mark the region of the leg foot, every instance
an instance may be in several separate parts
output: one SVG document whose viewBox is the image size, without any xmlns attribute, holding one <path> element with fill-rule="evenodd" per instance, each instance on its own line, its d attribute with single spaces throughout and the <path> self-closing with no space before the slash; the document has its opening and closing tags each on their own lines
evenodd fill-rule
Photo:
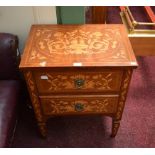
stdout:
<svg viewBox="0 0 155 155">
<path fill-rule="evenodd" d="M 116 120 L 113 119 L 112 126 L 112 132 L 111 137 L 115 137 L 119 128 L 120 124 L 120 121 Z"/>
<path fill-rule="evenodd" d="M 42 122 L 39 122 L 38 124 L 41 135 L 43 138 L 46 138 L 47 134 L 46 123 Z"/>
</svg>

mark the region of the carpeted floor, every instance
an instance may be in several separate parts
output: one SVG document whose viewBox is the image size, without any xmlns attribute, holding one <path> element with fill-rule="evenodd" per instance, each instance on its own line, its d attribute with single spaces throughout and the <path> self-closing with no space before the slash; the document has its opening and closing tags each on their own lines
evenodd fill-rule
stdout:
<svg viewBox="0 0 155 155">
<path fill-rule="evenodd" d="M 94 147 L 100 147 L 104 148 L 106 147 L 110 148 L 117 147 L 155 147 L 155 70 L 155 57 L 138 57 L 139 68 L 135 70 L 133 74 L 129 91 L 121 123 L 117 136 L 114 138 L 110 138 L 111 128 L 111 119 L 107 117 L 101 116 L 79 116 L 61 117 L 57 117 L 51 118 L 48 124 L 48 135 L 47 139 L 42 139 L 39 135 L 34 117 L 32 110 L 28 109 L 24 105 L 20 112 L 20 118 L 17 126 L 13 143 L 12 147 L 53 147 L 62 147 L 66 148 L 71 147 Z"/>
</svg>

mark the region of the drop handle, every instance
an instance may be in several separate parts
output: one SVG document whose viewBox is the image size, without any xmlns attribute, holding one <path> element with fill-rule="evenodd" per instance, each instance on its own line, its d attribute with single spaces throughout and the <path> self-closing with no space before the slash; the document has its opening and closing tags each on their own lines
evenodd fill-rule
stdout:
<svg viewBox="0 0 155 155">
<path fill-rule="evenodd" d="M 82 79 L 75 79 L 74 84 L 75 82 L 75 87 L 78 88 L 80 88 L 84 86 L 85 81 Z"/>
</svg>

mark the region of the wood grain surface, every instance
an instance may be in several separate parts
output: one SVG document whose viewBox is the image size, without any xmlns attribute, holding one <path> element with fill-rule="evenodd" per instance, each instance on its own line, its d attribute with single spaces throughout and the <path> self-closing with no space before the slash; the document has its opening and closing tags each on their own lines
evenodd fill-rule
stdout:
<svg viewBox="0 0 155 155">
<path fill-rule="evenodd" d="M 97 25 L 33 25 L 30 32 L 21 61 L 20 68 L 24 73 L 32 103 L 36 116 L 41 135 L 45 137 L 47 135 L 46 124 L 47 119 L 53 115 L 86 114 L 101 114 L 112 117 L 113 121 L 112 132 L 112 136 L 116 136 L 120 123 L 124 107 L 129 84 L 133 68 L 137 67 L 137 62 L 131 47 L 127 34 L 123 25 Z"/>
<path fill-rule="evenodd" d="M 94 24 L 90 25 L 33 25 L 30 32 L 25 48 L 23 58 L 20 65 L 20 68 L 33 67 L 60 67 L 65 66 L 63 67 L 82 66 L 137 66 L 136 58 L 135 57 L 125 29 L 123 25 L 117 25 Z"/>
</svg>

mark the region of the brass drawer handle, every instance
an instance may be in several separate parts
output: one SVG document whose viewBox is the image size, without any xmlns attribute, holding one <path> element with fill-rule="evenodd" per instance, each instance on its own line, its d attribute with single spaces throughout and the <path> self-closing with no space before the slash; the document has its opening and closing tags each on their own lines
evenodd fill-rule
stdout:
<svg viewBox="0 0 155 155">
<path fill-rule="evenodd" d="M 74 84 L 75 82 L 75 87 L 78 88 L 80 88 L 84 86 L 85 81 L 82 79 L 75 79 Z"/>
<path fill-rule="evenodd" d="M 76 103 L 75 106 L 75 111 L 76 111 L 80 112 L 84 110 L 84 105 L 80 103 Z"/>
</svg>

